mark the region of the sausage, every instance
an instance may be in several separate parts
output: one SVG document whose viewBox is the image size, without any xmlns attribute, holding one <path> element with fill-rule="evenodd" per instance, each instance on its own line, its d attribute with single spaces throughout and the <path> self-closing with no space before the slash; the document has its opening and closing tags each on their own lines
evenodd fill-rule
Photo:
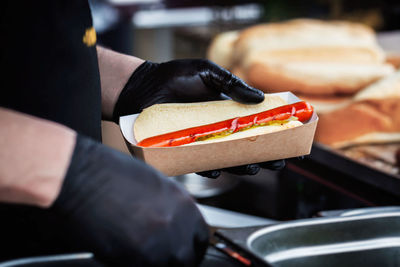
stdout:
<svg viewBox="0 0 400 267">
<path fill-rule="evenodd" d="M 192 143 L 192 142 L 204 140 L 210 137 L 217 136 L 222 136 L 229 135 L 238 131 L 247 129 L 253 126 L 263 126 L 273 121 L 283 121 L 288 119 L 293 116 L 297 117 L 299 121 L 304 122 L 308 121 L 311 117 L 313 113 L 313 108 L 308 102 L 303 101 L 292 104 L 286 105 L 258 113 L 242 117 L 238 117 L 219 122 L 185 129 L 173 132 L 147 138 L 138 143 L 138 146 L 149 147 L 172 147 Z"/>
</svg>

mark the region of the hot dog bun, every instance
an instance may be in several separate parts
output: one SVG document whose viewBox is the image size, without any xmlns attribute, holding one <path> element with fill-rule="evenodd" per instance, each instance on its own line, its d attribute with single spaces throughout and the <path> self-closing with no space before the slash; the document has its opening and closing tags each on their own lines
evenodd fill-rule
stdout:
<svg viewBox="0 0 400 267">
<path fill-rule="evenodd" d="M 300 50 L 306 48 L 312 48 L 313 50 L 328 49 L 361 49 L 360 52 L 354 53 L 350 53 L 350 59 L 353 54 L 359 59 L 358 53 L 364 53 L 367 57 L 376 62 L 382 62 L 384 59 L 384 54 L 377 44 L 374 32 L 371 28 L 358 23 L 339 21 L 325 21 L 309 19 L 297 19 L 279 23 L 274 23 L 262 24 L 250 27 L 241 32 L 235 44 L 235 63 L 243 62 L 250 53 L 257 51 Z M 335 54 L 327 53 L 330 58 L 335 58 Z"/>
<path fill-rule="evenodd" d="M 193 127 L 205 125 L 237 117 L 240 117 L 257 113 L 267 110 L 282 106 L 287 104 L 285 100 L 278 96 L 270 95 L 265 95 L 265 99 L 262 103 L 254 105 L 246 105 L 235 102 L 231 100 L 202 102 L 197 103 L 163 104 L 154 105 L 144 110 L 137 118 L 134 124 L 134 134 L 137 142 L 150 137 Z M 231 135 L 230 136 L 202 142 L 214 142 L 226 140 L 231 140 L 227 137 L 235 139 L 261 134 L 271 131 L 277 131 L 301 125 L 301 121 L 285 125 L 260 127 Z M 240 134 L 237 138 L 233 136 Z"/>
<path fill-rule="evenodd" d="M 385 64 L 364 64 L 309 62 L 268 62 L 259 60 L 254 62 L 247 70 L 246 75 L 249 84 L 264 91 L 275 92 L 283 91 L 289 88 L 296 93 L 315 95 L 352 94 L 379 79 L 393 73 L 394 69 L 391 65 Z"/>
<path fill-rule="evenodd" d="M 340 148 L 358 144 L 377 143 L 388 143 L 400 141 L 400 70 L 398 72 L 369 86 L 357 94 L 349 105 L 328 113 L 320 115 L 319 122 L 316 134 L 316 140 L 322 143 L 327 144 L 333 147 Z"/>
<path fill-rule="evenodd" d="M 284 22 L 261 24 L 250 27 L 239 32 L 222 34 L 217 36 L 210 49 L 209 58 L 227 68 L 254 87 L 267 92 L 277 92 L 289 90 L 297 94 L 320 96 L 326 97 L 341 94 L 349 95 L 354 94 L 366 86 L 393 73 L 396 69 L 390 64 L 385 63 L 385 53 L 378 43 L 373 29 L 360 23 L 340 21 L 325 21 L 310 19 L 297 19 Z M 318 106 L 315 110 L 320 111 Z"/>
</svg>

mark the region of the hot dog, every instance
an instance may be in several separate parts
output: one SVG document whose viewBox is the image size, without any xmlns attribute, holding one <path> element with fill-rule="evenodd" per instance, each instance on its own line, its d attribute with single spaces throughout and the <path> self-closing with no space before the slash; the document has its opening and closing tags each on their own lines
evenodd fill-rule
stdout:
<svg viewBox="0 0 400 267">
<path fill-rule="evenodd" d="M 199 141 L 207 140 L 208 138 L 222 137 L 230 135 L 256 127 L 263 127 L 275 122 L 279 122 L 283 124 L 293 117 L 297 118 L 301 122 L 305 122 L 309 120 L 313 113 L 313 107 L 305 101 L 301 101 L 296 103 L 282 106 L 254 114 L 240 117 L 237 117 L 222 121 L 205 125 L 193 127 L 150 137 L 142 140 L 138 143 L 138 146 L 149 147 L 170 147 L 188 144 Z"/>
</svg>

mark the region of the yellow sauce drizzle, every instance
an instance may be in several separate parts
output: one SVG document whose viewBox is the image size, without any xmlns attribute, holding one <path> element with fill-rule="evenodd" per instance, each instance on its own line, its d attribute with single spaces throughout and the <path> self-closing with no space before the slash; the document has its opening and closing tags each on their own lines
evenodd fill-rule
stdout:
<svg viewBox="0 0 400 267">
<path fill-rule="evenodd" d="M 264 123 L 259 124 L 255 124 L 251 126 L 246 127 L 238 131 L 239 132 L 245 131 L 251 129 L 259 127 L 268 126 L 278 126 L 282 125 L 291 121 L 297 121 L 298 119 L 297 117 L 293 116 L 286 120 L 276 120 Z M 196 138 L 195 142 L 199 141 L 203 141 L 216 139 L 228 136 L 229 135 L 234 134 L 231 129 L 220 133 L 207 135 L 202 137 Z"/>
</svg>

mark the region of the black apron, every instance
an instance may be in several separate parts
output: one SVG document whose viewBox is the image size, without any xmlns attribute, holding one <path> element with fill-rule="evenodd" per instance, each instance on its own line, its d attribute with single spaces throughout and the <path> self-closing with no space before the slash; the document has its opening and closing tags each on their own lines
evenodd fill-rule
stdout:
<svg viewBox="0 0 400 267">
<path fill-rule="evenodd" d="M 101 141 L 101 94 L 95 41 L 96 37 L 92 24 L 90 9 L 87 1 L 81 0 L 60 0 L 20 1 L 11 0 L 1 2 L 0 27 L 0 62 L 2 71 L 1 75 L 0 106 L 9 108 L 60 123 L 69 127 L 80 133 Z"/>
<path fill-rule="evenodd" d="M 96 50 L 95 43 L 96 36 L 94 31 L 88 2 L 83 0 L 43 0 L 37 1 L 11 0 L 0 2 L 1 9 L 0 16 L 0 62 L 1 66 L 0 85 L 0 106 L 12 109 L 66 125 L 79 133 L 101 141 L 101 94 Z M 35 226 L 31 222 L 41 224 L 40 220 L 35 219 L 29 220 L 30 216 L 36 217 L 39 211 L 44 214 L 37 217 L 44 221 L 49 220 L 46 216 L 47 210 L 16 205 L 11 205 L 0 203 L 0 261 L 19 257 L 58 253 L 63 250 L 58 248 L 58 237 L 53 234 L 64 230 L 58 225 L 54 224 L 55 230 L 48 233 L 41 233 L 40 240 L 48 240 L 53 249 L 49 251 L 41 247 L 39 242 L 35 239 L 38 235 L 34 233 Z"/>
</svg>

